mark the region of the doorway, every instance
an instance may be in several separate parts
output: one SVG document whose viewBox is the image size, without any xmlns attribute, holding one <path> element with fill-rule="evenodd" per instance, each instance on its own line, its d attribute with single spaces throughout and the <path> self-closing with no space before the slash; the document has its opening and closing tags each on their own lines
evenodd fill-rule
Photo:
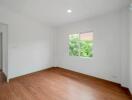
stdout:
<svg viewBox="0 0 132 100">
<path fill-rule="evenodd" d="M 3 63 L 2 65 L 3 59 L 3 49 L 2 51 L 3 47 L 2 40 L 2 33 L 3 35 L 2 30 L 0 27 L 0 85 L 3 85 L 3 82 L 5 82 L 4 78 L 5 79 L 3 71 Z"/>
<path fill-rule="evenodd" d="M 8 25 L 6 24 L 0 23 L 0 79 L 1 77 L 4 78 L 1 76 L 4 76 L 8 82 L 8 39 L 7 38 L 8 34 L 7 36 L 8 29 Z"/>
<path fill-rule="evenodd" d="M 0 71 L 2 71 L 2 57 L 3 59 L 2 54 L 2 32 L 0 30 Z"/>
</svg>

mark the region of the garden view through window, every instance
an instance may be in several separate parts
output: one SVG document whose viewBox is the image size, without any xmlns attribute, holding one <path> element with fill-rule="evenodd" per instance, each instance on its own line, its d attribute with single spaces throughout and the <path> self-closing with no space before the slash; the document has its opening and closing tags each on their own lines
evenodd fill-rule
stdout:
<svg viewBox="0 0 132 100">
<path fill-rule="evenodd" d="M 72 56 L 88 57 L 92 57 L 93 55 L 93 32 L 87 32 L 85 33 L 71 34 L 69 36 L 69 55 Z"/>
</svg>

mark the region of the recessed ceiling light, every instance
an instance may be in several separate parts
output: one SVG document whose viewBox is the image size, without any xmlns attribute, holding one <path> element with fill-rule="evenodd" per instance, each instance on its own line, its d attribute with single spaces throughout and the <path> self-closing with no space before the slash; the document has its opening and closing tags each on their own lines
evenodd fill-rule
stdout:
<svg viewBox="0 0 132 100">
<path fill-rule="evenodd" d="M 72 11 L 73 10 L 69 9 L 68 8 L 67 13 L 72 13 Z"/>
</svg>

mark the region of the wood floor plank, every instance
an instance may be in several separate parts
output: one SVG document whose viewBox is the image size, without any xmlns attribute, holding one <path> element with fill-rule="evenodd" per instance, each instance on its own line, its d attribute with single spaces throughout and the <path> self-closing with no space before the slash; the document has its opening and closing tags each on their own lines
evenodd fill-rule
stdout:
<svg viewBox="0 0 132 100">
<path fill-rule="evenodd" d="M 60 68 L 53 68 L 46 70 L 30 74 L 16 78 L 11 80 L 9 84 L 2 82 L 2 73 L 0 73 L 0 100 L 132 100 L 132 99 L 127 89 L 122 88 L 119 84 L 118 84 L 100 79 L 93 77 L 85 75 L 68 70 L 67 70 Z"/>
</svg>

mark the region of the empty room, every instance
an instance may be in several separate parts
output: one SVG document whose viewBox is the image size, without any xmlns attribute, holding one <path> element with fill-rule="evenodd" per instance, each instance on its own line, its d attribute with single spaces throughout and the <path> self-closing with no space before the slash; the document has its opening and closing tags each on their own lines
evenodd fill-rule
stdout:
<svg viewBox="0 0 132 100">
<path fill-rule="evenodd" d="M 0 100 L 132 100 L 132 0 L 0 0 Z"/>
</svg>

